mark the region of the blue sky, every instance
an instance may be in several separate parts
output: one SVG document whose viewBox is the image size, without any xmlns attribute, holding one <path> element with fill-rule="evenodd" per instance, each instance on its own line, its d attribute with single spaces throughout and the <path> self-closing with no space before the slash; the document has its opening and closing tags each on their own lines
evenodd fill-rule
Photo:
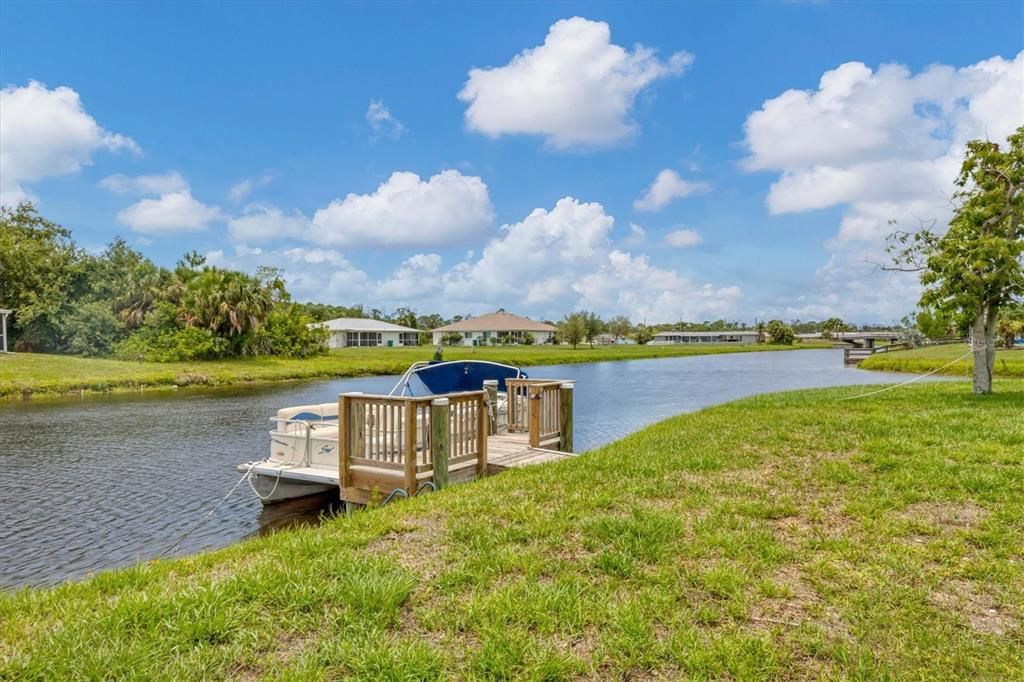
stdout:
<svg viewBox="0 0 1024 682">
<path fill-rule="evenodd" d="M 629 4 L 31 3 L 5 2 L 0 19 L 2 200 L 32 198 L 44 214 L 71 228 L 80 244 L 97 248 L 120 234 L 158 262 L 170 266 L 188 249 L 208 253 L 211 262 L 252 270 L 261 263 L 281 266 L 298 299 L 474 314 L 500 307 L 547 318 L 581 307 L 650 320 L 770 317 L 820 319 L 835 313 L 853 321 L 891 321 L 910 311 L 918 293 L 913 277 L 876 272 L 889 219 L 910 227 L 917 218 L 944 219 L 964 140 L 982 135 L 998 140 L 1024 121 L 1024 11 L 1020 3 L 745 3 Z"/>
</svg>

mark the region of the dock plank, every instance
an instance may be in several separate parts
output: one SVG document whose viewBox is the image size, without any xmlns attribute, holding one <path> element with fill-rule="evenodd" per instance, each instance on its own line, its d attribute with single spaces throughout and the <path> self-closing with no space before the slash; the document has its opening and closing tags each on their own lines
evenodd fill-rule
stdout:
<svg viewBox="0 0 1024 682">
<path fill-rule="evenodd" d="M 488 436 L 488 465 L 497 469 L 505 469 L 552 462 L 574 456 L 570 453 L 562 453 L 530 447 L 528 433 L 507 433 Z"/>
</svg>

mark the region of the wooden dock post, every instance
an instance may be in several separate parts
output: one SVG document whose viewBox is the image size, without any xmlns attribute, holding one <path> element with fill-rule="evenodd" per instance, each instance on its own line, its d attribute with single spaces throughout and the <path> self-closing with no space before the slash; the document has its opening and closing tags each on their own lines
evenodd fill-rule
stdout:
<svg viewBox="0 0 1024 682">
<path fill-rule="evenodd" d="M 352 397 L 361 396 L 361 392 L 339 394 L 338 427 L 339 485 L 341 498 L 345 499 L 347 490 L 351 485 L 350 459 L 352 455 L 353 439 L 355 431 L 352 418 Z M 348 503 L 346 499 L 346 508 L 348 508 Z"/>
<path fill-rule="evenodd" d="M 482 478 L 487 475 L 488 465 L 487 459 L 488 443 L 488 439 L 490 432 L 490 411 L 489 407 L 491 404 L 489 396 L 486 392 L 481 398 L 477 413 L 477 441 L 478 445 L 477 452 L 477 457 L 476 478 Z M 493 403 L 496 415 L 497 404 Z M 497 382 L 495 380 L 495 391 Z"/>
<path fill-rule="evenodd" d="M 571 381 L 560 384 L 560 426 L 559 451 L 573 453 L 573 399 L 574 385 Z"/>
<path fill-rule="evenodd" d="M 528 388 L 528 405 L 529 425 L 528 430 L 530 447 L 536 448 L 540 446 L 540 430 L 541 420 L 542 398 L 540 389 L 530 385 Z"/>
<path fill-rule="evenodd" d="M 433 483 L 438 490 L 448 486 L 448 462 L 450 438 L 450 415 L 449 400 L 445 398 L 440 398 L 431 401 L 430 414 L 430 446 L 432 458 L 433 474 Z"/>
<path fill-rule="evenodd" d="M 404 425 L 402 432 L 405 442 L 401 445 L 404 468 L 404 480 L 406 491 L 409 496 L 415 495 L 418 489 L 417 468 L 417 406 L 413 401 L 407 401 L 404 407 Z"/>
<path fill-rule="evenodd" d="M 488 415 L 488 435 L 492 435 L 497 433 L 498 427 L 497 413 L 498 405 L 497 407 L 498 380 L 489 380 L 483 380 L 483 388 L 486 396 Z"/>
</svg>

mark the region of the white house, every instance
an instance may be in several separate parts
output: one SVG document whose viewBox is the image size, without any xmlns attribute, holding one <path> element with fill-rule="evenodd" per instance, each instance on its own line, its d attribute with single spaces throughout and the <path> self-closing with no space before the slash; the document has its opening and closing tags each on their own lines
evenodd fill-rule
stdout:
<svg viewBox="0 0 1024 682">
<path fill-rule="evenodd" d="M 756 343 L 759 337 L 755 330 L 726 330 L 724 331 L 666 331 L 655 334 L 651 344 L 684 344 L 707 343 L 749 344 Z"/>
<path fill-rule="evenodd" d="M 379 320 L 360 318 L 338 318 L 322 322 L 313 323 L 309 326 L 323 326 L 329 330 L 328 348 L 361 347 L 384 347 L 419 346 L 419 330 Z"/>
<path fill-rule="evenodd" d="M 549 343 L 556 329 L 553 325 L 535 321 L 505 312 L 501 311 L 467 319 L 432 330 L 434 345 L 440 344 L 443 336 L 449 333 L 459 333 L 462 337 L 461 344 L 467 346 L 509 342 L 520 343 L 526 338 L 527 333 L 532 335 L 535 343 Z"/>
</svg>

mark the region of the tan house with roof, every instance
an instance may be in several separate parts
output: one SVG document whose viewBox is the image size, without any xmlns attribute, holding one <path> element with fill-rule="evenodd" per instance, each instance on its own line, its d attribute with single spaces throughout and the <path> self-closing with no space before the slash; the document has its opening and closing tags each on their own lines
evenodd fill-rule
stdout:
<svg viewBox="0 0 1024 682">
<path fill-rule="evenodd" d="M 494 343 L 521 343 L 528 333 L 532 335 L 535 343 L 550 343 L 556 328 L 552 325 L 511 314 L 503 311 L 493 313 L 467 319 L 432 330 L 433 341 L 435 345 L 440 344 L 443 336 L 449 333 L 457 333 L 462 335 L 461 345 L 490 345 Z"/>
</svg>

